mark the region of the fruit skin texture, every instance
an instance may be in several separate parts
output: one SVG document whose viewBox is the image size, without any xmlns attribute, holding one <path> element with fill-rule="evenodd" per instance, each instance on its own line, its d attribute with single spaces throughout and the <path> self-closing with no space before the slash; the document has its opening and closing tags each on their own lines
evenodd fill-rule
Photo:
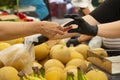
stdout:
<svg viewBox="0 0 120 80">
<path fill-rule="evenodd" d="M 70 53 L 71 55 L 71 59 L 77 58 L 81 59 L 85 60 L 84 59 L 83 55 L 76 51 L 75 48 L 76 47 L 69 47 Z"/>
<path fill-rule="evenodd" d="M 92 70 L 87 73 L 86 74 L 87 79 L 88 77 L 88 80 L 108 80 L 107 75 L 103 72 L 99 70 L 95 69 L 93 70 Z"/>
<path fill-rule="evenodd" d="M 63 69 L 64 69 L 64 66 L 59 60 L 55 59 L 51 59 L 47 61 L 47 63 L 46 61 L 44 65 L 45 69 L 46 70 L 50 68 L 56 66 L 54 67 L 59 67 Z"/>
<path fill-rule="evenodd" d="M 68 48 L 64 45 L 56 45 L 52 47 L 50 51 L 50 56 L 51 58 L 60 60 L 63 64 L 65 64 L 69 61 L 71 57 L 69 48 Z"/>
<path fill-rule="evenodd" d="M 76 58 L 84 60 L 84 59 L 83 55 L 76 51 L 72 51 L 74 52 L 71 52 L 71 59 L 76 59 Z"/>
<path fill-rule="evenodd" d="M 75 47 L 76 52 L 77 51 L 83 55 L 86 60 L 87 58 L 87 51 L 91 49 L 90 48 L 88 45 L 84 44 L 81 44 Z"/>
<path fill-rule="evenodd" d="M 0 69 L 0 80 L 20 80 L 20 79 L 17 74 L 18 74 L 18 72 L 15 68 L 8 66 L 6 67 L 4 67 Z"/>
<path fill-rule="evenodd" d="M 45 43 L 43 43 L 34 47 L 35 51 L 35 59 L 37 60 L 41 60 L 47 57 L 50 51 L 50 50 L 49 46 Z"/>
<path fill-rule="evenodd" d="M 23 43 L 24 42 L 24 38 L 19 38 L 15 39 L 6 41 L 3 41 L 12 45 L 20 43 Z"/>
<path fill-rule="evenodd" d="M 0 51 L 5 49 L 11 46 L 9 43 L 4 42 L 0 42 Z"/>
<path fill-rule="evenodd" d="M 106 57 L 108 56 L 107 51 L 106 51 L 102 48 L 96 48 L 92 50 L 92 52 L 99 56 Z"/>
<path fill-rule="evenodd" d="M 55 67 L 48 68 L 50 69 L 45 70 L 45 74 L 52 71 L 60 71 L 62 74 L 64 71 L 65 70 L 59 67 L 53 66 Z"/>
<path fill-rule="evenodd" d="M 67 66 L 74 66 L 79 67 L 80 66 L 83 72 L 86 72 L 87 67 L 87 63 L 86 65 L 85 60 L 79 59 L 73 59 L 69 61 L 66 65 Z"/>
<path fill-rule="evenodd" d="M 63 69 L 59 68 L 60 69 L 62 69 L 60 70 L 58 70 L 56 66 L 56 68 L 53 67 L 53 69 L 51 68 L 49 68 L 49 69 L 45 74 L 45 76 L 46 80 L 61 80 L 63 73 L 63 71 L 61 71 Z M 51 69 L 52 69 L 53 70 L 49 70 Z"/>
</svg>

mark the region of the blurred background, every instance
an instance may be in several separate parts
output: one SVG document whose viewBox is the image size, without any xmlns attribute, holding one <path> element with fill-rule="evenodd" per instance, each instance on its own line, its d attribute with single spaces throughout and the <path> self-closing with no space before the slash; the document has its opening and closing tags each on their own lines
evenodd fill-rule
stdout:
<svg viewBox="0 0 120 80">
<path fill-rule="evenodd" d="M 83 16 L 87 14 L 102 3 L 105 0 L 0 0 L 0 19 L 2 22 L 1 16 L 4 16 L 5 18 L 5 15 L 12 15 L 12 17 L 10 17 L 14 19 L 15 18 L 16 15 L 17 16 L 21 19 L 19 20 L 28 21 L 39 20 L 43 21 L 41 20 L 53 21 L 57 22 L 61 24 L 67 21 L 68 19 L 69 18 L 65 18 L 64 15 L 69 14 L 74 14 L 78 15 Z M 26 18 L 27 16 L 28 20 L 25 20 L 22 18 L 26 17 L 24 18 Z M 5 19 L 13 21 L 12 20 L 12 19 L 8 19 L 6 18 Z M 18 19 L 14 21 L 19 21 Z M 14 14 L 14 16 L 15 17 L 13 18 L 13 17 Z"/>
</svg>

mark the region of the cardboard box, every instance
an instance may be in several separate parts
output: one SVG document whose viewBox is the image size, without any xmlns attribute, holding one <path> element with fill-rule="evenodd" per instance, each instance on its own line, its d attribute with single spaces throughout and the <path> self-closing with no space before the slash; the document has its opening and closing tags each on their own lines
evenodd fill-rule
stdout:
<svg viewBox="0 0 120 80">
<path fill-rule="evenodd" d="M 87 57 L 88 61 L 89 61 L 96 66 L 102 70 L 112 75 L 120 75 L 120 56 L 116 56 L 106 57 L 107 58 L 99 56 L 95 54 L 91 51 L 88 51 L 88 59 Z"/>
</svg>

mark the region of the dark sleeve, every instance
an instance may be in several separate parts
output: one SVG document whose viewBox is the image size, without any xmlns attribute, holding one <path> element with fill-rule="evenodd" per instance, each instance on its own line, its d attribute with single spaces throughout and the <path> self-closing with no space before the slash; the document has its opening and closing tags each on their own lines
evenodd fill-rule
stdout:
<svg viewBox="0 0 120 80">
<path fill-rule="evenodd" d="M 119 20 L 120 18 L 120 0 L 107 0 L 100 5 L 93 11 L 90 13 L 91 16 L 95 18 L 95 19 L 101 23 L 105 23 Z"/>
</svg>

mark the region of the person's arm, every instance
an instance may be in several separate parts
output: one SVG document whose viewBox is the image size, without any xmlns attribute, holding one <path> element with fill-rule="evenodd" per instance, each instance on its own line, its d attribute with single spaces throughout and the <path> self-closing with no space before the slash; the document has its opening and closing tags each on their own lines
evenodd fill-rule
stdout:
<svg viewBox="0 0 120 80">
<path fill-rule="evenodd" d="M 91 25 L 96 25 L 100 23 L 92 17 L 93 16 L 87 15 L 83 17 L 82 18 Z M 81 34 L 79 38 L 78 39 L 79 42 L 84 42 L 91 39 L 93 36 L 85 35 Z"/>
<path fill-rule="evenodd" d="M 101 24 L 96 20 L 94 20 L 96 19 L 89 15 L 86 16 L 84 16 L 83 19 L 91 25 L 97 25 L 98 23 L 98 31 L 97 35 L 103 37 L 113 38 L 117 38 L 120 37 L 120 31 L 119 33 L 120 29 L 120 25 L 119 27 L 120 23 L 120 20 L 108 23 Z"/>
<path fill-rule="evenodd" d="M 57 34 L 57 33 L 62 34 L 63 34 L 63 32 L 59 24 L 58 24 L 54 22 L 43 21 L 40 21 L 36 22 L 0 22 L 0 38 L 1 42 L 3 40 L 8 40 L 17 38 L 22 37 L 23 37 L 34 34 L 38 34 L 38 33 L 42 34 L 47 37 L 50 38 Z"/>
<path fill-rule="evenodd" d="M 87 21 L 89 18 L 89 21 L 92 21 L 90 22 L 95 24 L 97 22 L 93 17 L 89 15 L 89 17 L 85 17 L 83 18 L 85 19 L 81 18 L 80 17 L 75 20 L 76 24 L 78 24 L 79 27 L 75 29 L 69 30 L 70 33 L 73 32 L 71 33 L 76 32 L 83 34 L 94 36 L 98 35 L 99 36 L 110 38 L 119 38 L 120 36 L 120 31 L 119 33 L 120 28 L 119 24 L 120 26 L 120 20 L 108 23 L 93 25 L 89 24 Z"/>
<path fill-rule="evenodd" d="M 98 25 L 98 31 L 97 35 L 102 37 L 111 38 L 119 38 L 120 36 L 120 20 L 117 21 L 109 23 L 102 24 Z"/>
<path fill-rule="evenodd" d="M 91 11 L 90 15 L 88 15 L 82 18 L 85 20 L 83 20 L 80 18 L 73 22 L 76 22 L 79 26 L 80 27 L 76 30 L 72 30 L 72 32 L 76 32 L 75 31 L 80 33 L 83 34 L 91 35 L 93 36 L 98 35 L 103 37 L 116 38 L 120 37 L 119 34 L 119 26 L 120 22 L 118 21 L 120 18 L 120 9 L 119 11 L 120 6 L 119 4 L 120 0 L 106 0 L 105 2 L 98 7 L 92 12 Z M 102 23 L 98 25 L 97 24 L 96 21 L 99 23 Z M 87 23 L 87 21 L 88 21 L 90 22 Z M 92 24 L 88 23 L 91 22 Z M 96 25 L 91 25 L 94 24 L 96 24 Z"/>
</svg>

